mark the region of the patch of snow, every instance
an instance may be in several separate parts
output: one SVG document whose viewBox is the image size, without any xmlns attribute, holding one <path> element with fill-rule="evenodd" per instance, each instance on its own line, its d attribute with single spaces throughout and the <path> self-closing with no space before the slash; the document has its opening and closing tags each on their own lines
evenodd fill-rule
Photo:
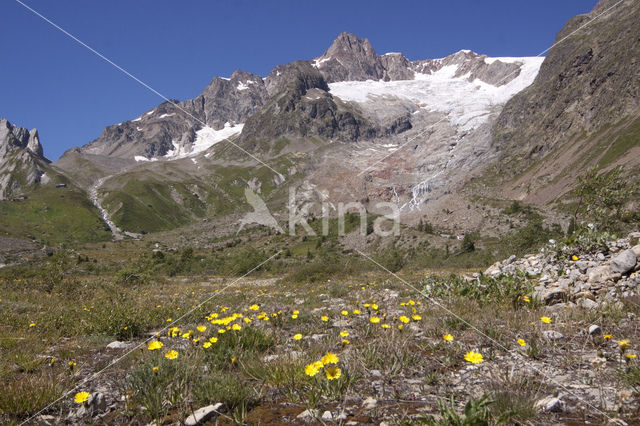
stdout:
<svg viewBox="0 0 640 426">
<path fill-rule="evenodd" d="M 191 161 L 195 164 L 197 164 L 197 160 L 195 158 L 191 158 Z"/>
<path fill-rule="evenodd" d="M 142 117 L 139 117 L 133 120 L 132 121 L 132 122 L 136 122 L 141 121 Z"/>
<path fill-rule="evenodd" d="M 497 87 L 477 79 L 472 82 L 468 81 L 469 74 L 454 78 L 458 65 L 448 65 L 431 74 L 416 73 L 413 80 L 389 81 L 354 81 L 333 83 L 329 84 L 331 94 L 345 101 L 361 103 L 372 101 L 379 97 L 395 97 L 407 99 L 421 105 L 424 110 L 445 113 L 452 124 L 464 131 L 476 128 L 486 122 L 494 106 L 505 104 L 511 97 L 531 84 L 535 78 L 544 59 L 540 57 L 531 58 L 510 58 L 515 62 L 522 62 L 520 74 L 508 83 Z"/>
<path fill-rule="evenodd" d="M 384 54 L 381 56 L 386 56 L 390 55 L 388 56 L 395 55 L 402 55 L 402 53 L 398 52 L 388 52 Z"/>
<path fill-rule="evenodd" d="M 142 131 L 144 129 L 139 128 L 141 127 L 136 127 L 137 132 L 138 131 Z"/>
<path fill-rule="evenodd" d="M 146 115 L 152 115 L 155 111 L 156 110 L 152 110 L 148 112 L 147 111 Z"/>
<path fill-rule="evenodd" d="M 223 80 L 225 80 L 229 81 L 230 79 L 231 78 L 223 77 L 217 77 Z"/>
<path fill-rule="evenodd" d="M 175 115 L 175 113 L 165 114 L 167 113 L 163 114 L 160 116 L 159 117 L 159 118 L 163 118 L 170 117 Z"/>
<path fill-rule="evenodd" d="M 320 59 L 316 59 L 312 64 L 315 68 L 319 68 L 321 64 L 330 60 L 332 58 L 330 57 L 326 57 L 328 58 Z"/>
<path fill-rule="evenodd" d="M 145 162 L 150 161 L 149 159 L 143 156 L 139 156 L 137 155 L 133 157 L 136 162 Z"/>
<path fill-rule="evenodd" d="M 239 82 L 238 86 L 235 88 L 239 91 L 247 90 L 249 87 L 248 85 L 243 82 Z"/>
<path fill-rule="evenodd" d="M 228 121 L 223 128 L 219 130 L 215 130 L 208 126 L 206 126 L 196 132 L 196 139 L 191 146 L 180 146 L 174 141 L 172 141 L 174 148 L 163 157 L 171 159 L 186 158 L 207 150 L 213 145 L 241 132 L 244 124 L 231 125 Z"/>
</svg>

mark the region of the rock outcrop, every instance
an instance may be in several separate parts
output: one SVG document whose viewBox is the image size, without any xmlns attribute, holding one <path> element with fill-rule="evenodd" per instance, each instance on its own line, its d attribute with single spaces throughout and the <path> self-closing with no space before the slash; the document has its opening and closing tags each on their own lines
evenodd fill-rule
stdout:
<svg viewBox="0 0 640 426">
<path fill-rule="evenodd" d="M 524 273 L 536 283 L 533 297 L 548 305 L 559 304 L 593 309 L 607 303 L 615 303 L 622 298 L 640 295 L 640 265 L 637 260 L 637 254 L 640 254 L 640 245 L 631 246 L 634 233 L 626 238 L 609 242 L 598 250 L 584 253 L 569 249 L 552 240 L 540 253 L 519 259 L 511 258 L 493 265 L 485 271 L 485 275 L 494 276 Z M 576 253 L 569 256 L 569 252 Z"/>
<path fill-rule="evenodd" d="M 34 129 L 30 130 L 13 125 L 3 117 L 0 121 L 0 201 L 22 195 L 25 190 L 41 182 L 45 173 L 44 166 L 50 162 L 43 155 L 43 150 L 39 140 L 38 130 Z"/>
</svg>

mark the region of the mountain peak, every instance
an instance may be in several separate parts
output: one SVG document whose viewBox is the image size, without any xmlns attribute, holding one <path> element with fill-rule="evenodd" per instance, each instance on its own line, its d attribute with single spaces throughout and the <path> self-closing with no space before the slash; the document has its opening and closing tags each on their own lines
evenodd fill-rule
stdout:
<svg viewBox="0 0 640 426">
<path fill-rule="evenodd" d="M 324 56 L 332 55 L 336 55 L 340 56 L 344 54 L 350 54 L 363 55 L 373 57 L 377 57 L 376 53 L 368 39 L 364 38 L 360 38 L 351 33 L 343 32 L 337 36 L 337 37 L 327 51 Z"/>
</svg>

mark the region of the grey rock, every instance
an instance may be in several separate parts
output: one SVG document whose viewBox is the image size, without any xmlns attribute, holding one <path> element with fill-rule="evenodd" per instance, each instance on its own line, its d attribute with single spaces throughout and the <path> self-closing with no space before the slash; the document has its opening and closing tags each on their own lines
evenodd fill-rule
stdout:
<svg viewBox="0 0 640 426">
<path fill-rule="evenodd" d="M 565 404 L 560 398 L 552 396 L 548 396 L 540 400 L 535 403 L 535 408 L 543 411 L 550 412 L 563 412 L 565 409 Z"/>
<path fill-rule="evenodd" d="M 375 378 L 380 378 L 382 377 L 382 373 L 378 370 L 370 370 L 370 375 Z"/>
<path fill-rule="evenodd" d="M 554 304 L 560 302 L 565 301 L 567 297 L 567 290 L 559 287 L 551 287 L 553 288 L 546 289 L 542 291 L 534 293 L 534 297 L 542 301 L 548 305 Z"/>
<path fill-rule="evenodd" d="M 218 415 L 219 411 L 223 405 L 222 403 L 216 403 L 218 404 L 206 406 L 194 411 L 184 422 L 186 426 L 194 426 L 202 424 L 205 422 Z"/>
<path fill-rule="evenodd" d="M 594 336 L 600 335 L 602 332 L 600 326 L 594 324 L 589 327 L 588 330 L 589 335 Z"/>
<path fill-rule="evenodd" d="M 601 265 L 588 271 L 588 283 L 602 283 L 606 281 L 611 280 L 616 276 L 616 273 L 612 270 L 610 265 Z"/>
<path fill-rule="evenodd" d="M 314 409 L 308 409 L 297 415 L 297 418 L 302 419 L 311 419 L 318 418 L 320 415 L 320 410 Z"/>
<path fill-rule="evenodd" d="M 542 334 L 544 338 L 548 339 L 549 340 L 554 341 L 563 339 L 564 335 L 559 332 L 552 330 L 544 330 Z"/>
<path fill-rule="evenodd" d="M 633 249 L 628 249 L 623 251 L 612 259 L 610 263 L 611 269 L 612 271 L 617 273 L 624 274 L 632 270 L 635 266 L 637 262 L 637 258 L 635 253 Z"/>
<path fill-rule="evenodd" d="M 326 420 L 329 421 L 333 419 L 333 416 L 331 412 L 331 411 L 326 410 L 328 411 L 324 411 L 324 412 L 321 417 L 322 420 Z"/>
<path fill-rule="evenodd" d="M 599 308 L 600 304 L 597 302 L 588 298 L 582 298 L 576 301 L 577 306 L 581 307 L 585 309 L 591 310 Z"/>
<path fill-rule="evenodd" d="M 131 345 L 127 343 L 119 341 L 113 341 L 106 346 L 106 348 L 111 349 L 126 349 Z"/>
</svg>

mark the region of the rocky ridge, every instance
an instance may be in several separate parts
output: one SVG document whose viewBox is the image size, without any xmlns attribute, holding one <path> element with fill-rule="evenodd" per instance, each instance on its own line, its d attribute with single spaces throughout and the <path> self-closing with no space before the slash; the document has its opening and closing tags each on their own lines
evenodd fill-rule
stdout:
<svg viewBox="0 0 640 426">
<path fill-rule="evenodd" d="M 4 200 L 20 194 L 26 189 L 42 181 L 47 182 L 44 166 L 50 162 L 44 156 L 37 129 L 30 130 L 12 124 L 3 117 L 0 121 L 0 200 Z"/>
</svg>

